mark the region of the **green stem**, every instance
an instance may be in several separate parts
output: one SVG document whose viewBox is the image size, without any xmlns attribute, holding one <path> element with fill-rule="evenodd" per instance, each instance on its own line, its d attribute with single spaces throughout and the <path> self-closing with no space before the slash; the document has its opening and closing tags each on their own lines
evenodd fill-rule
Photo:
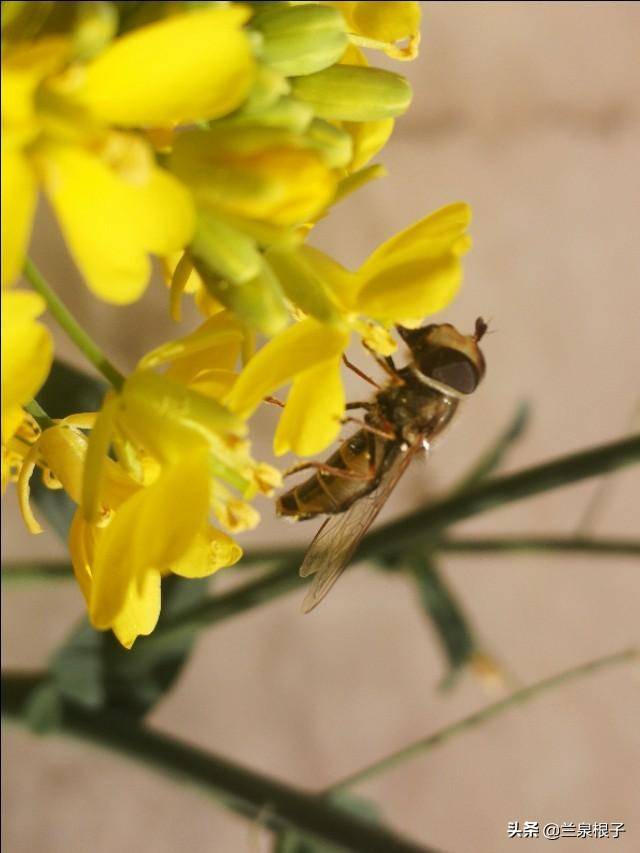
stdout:
<svg viewBox="0 0 640 853">
<path fill-rule="evenodd" d="M 41 429 L 47 429 L 55 425 L 55 423 L 35 399 L 33 399 L 24 405 L 24 409 L 32 416 Z"/>
<path fill-rule="evenodd" d="M 639 659 L 640 655 L 637 649 L 629 649 L 600 658 L 567 670 L 517 691 L 501 700 L 397 751 L 333 784 L 326 793 L 352 787 L 368 780 L 410 759 L 444 743 L 464 731 L 473 728 L 516 705 L 520 704 L 570 681 L 578 679 L 610 666 Z"/>
<path fill-rule="evenodd" d="M 536 552 L 557 551 L 571 553 L 587 553 L 595 556 L 602 555 L 640 556 L 640 540 L 568 536 L 545 536 L 521 534 L 512 534 L 508 536 L 492 537 L 460 537 L 439 539 L 435 544 L 435 550 L 461 554 L 519 552 Z M 285 562 L 292 563 L 301 562 L 305 551 L 297 548 L 273 549 L 264 548 L 246 552 L 238 568 L 253 569 L 257 566 Z"/>
<path fill-rule="evenodd" d="M 399 520 L 380 527 L 364 538 L 356 555 L 358 561 L 381 558 L 402 564 L 402 554 L 412 547 L 423 547 L 434 544 L 444 528 L 460 520 L 516 500 L 609 471 L 640 460 L 640 436 L 634 436 L 510 474 L 490 479 L 464 493 L 455 493 Z M 221 596 L 209 598 L 192 608 L 186 609 L 174 620 L 155 632 L 146 642 L 155 642 L 164 634 L 182 633 L 214 623 L 272 599 L 300 586 L 303 582 L 297 575 L 300 558 L 300 551 L 285 551 L 262 552 L 263 559 L 284 562 L 277 569 Z"/>
<path fill-rule="evenodd" d="M 32 261 L 27 259 L 25 265 L 24 272 L 27 279 L 33 287 L 46 301 L 48 309 L 52 315 L 79 349 L 107 380 L 112 384 L 114 388 L 119 389 L 124 381 L 124 377 L 106 357 L 102 351 L 73 316 L 51 287 Z"/>
<path fill-rule="evenodd" d="M 62 704 L 59 726 L 54 732 L 84 740 L 165 773 L 173 780 L 189 784 L 248 818 L 271 830 L 294 828 L 328 843 L 354 850 L 372 853 L 434 853 L 434 849 L 422 846 L 339 808 L 321 796 L 299 790 L 213 754 L 204 752 L 180 740 L 161 733 L 122 714 L 100 709 L 86 709 L 60 699 Z M 45 675 L 8 674 L 2 678 L 2 713 L 9 719 L 22 724 L 28 724 L 28 715 L 38 692 L 48 683 Z"/>
<path fill-rule="evenodd" d="M 567 537 L 509 536 L 494 538 L 471 538 L 441 539 L 437 546 L 438 551 L 465 554 L 522 552 L 543 553 L 554 551 L 568 553 L 585 553 L 591 556 L 601 556 L 614 555 L 634 557 L 640 557 L 640 540 L 622 539 L 599 539 L 587 537 Z"/>
<path fill-rule="evenodd" d="M 640 461 L 640 434 L 624 439 L 566 456 L 510 474 L 488 479 L 464 493 L 456 493 L 432 504 L 405 518 L 380 527 L 369 535 L 356 555 L 359 559 L 395 550 L 401 542 L 402 549 L 421 544 L 447 527 L 461 520 L 540 493 L 601 474 Z"/>
<path fill-rule="evenodd" d="M 8 562 L 2 565 L 1 579 L 3 583 L 24 583 L 58 581 L 67 581 L 74 578 L 72 568 L 68 561 L 41 563 L 31 561 Z"/>
<path fill-rule="evenodd" d="M 512 553 L 525 552 L 542 554 L 552 551 L 567 553 L 583 553 L 593 556 L 617 556 L 640 557 L 640 540 L 614 539 L 598 539 L 586 537 L 549 537 L 513 535 L 506 537 L 456 538 L 439 540 L 436 546 L 436 553 L 441 551 L 465 555 L 475 555 L 479 553 Z M 71 580 L 73 576 L 70 564 L 64 560 L 58 562 L 38 563 L 31 561 L 6 562 L 2 568 L 2 581 L 9 583 L 32 582 L 52 580 Z M 289 565 L 295 568 L 301 561 L 305 551 L 296 549 L 248 551 L 239 567 L 253 568 L 261 564 L 288 562 L 287 573 L 291 572 Z M 294 572 L 292 585 L 276 585 L 270 580 L 265 594 L 264 585 L 252 590 L 251 596 L 243 596 L 246 608 L 262 603 L 288 591 L 300 582 Z M 265 581 L 271 578 L 271 573 L 259 580 Z M 212 600 L 218 601 L 224 596 L 218 596 Z"/>
</svg>

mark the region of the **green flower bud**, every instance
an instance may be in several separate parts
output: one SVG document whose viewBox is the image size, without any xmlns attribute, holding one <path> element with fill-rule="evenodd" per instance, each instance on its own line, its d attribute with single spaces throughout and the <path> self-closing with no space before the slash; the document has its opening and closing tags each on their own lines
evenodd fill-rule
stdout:
<svg viewBox="0 0 640 853">
<path fill-rule="evenodd" d="M 191 248 L 194 259 L 200 260 L 209 271 L 238 285 L 242 285 L 256 276 L 262 265 L 261 256 L 253 240 L 242 232 L 220 220 L 201 212 L 199 216 L 194 239 Z"/>
<path fill-rule="evenodd" d="M 342 14 L 336 9 L 315 4 L 290 7 L 278 4 L 258 13 L 251 21 L 251 27 L 260 32 L 263 38 L 262 59 L 273 68 L 288 76 L 308 75 L 326 68 L 339 61 L 347 47 L 348 39 Z"/>
<path fill-rule="evenodd" d="M 321 156 L 325 164 L 331 168 L 340 168 L 345 167 L 350 163 L 353 150 L 353 142 L 351 136 L 344 130 L 320 119 L 314 119 L 309 126 L 305 134 L 305 139 Z"/>
<path fill-rule="evenodd" d="M 340 318 L 335 303 L 323 282 L 300 251 L 288 250 L 274 247 L 266 251 L 265 257 L 268 263 L 278 277 L 286 295 L 294 304 L 307 314 L 314 317 L 322 322 L 330 322 Z"/>
<path fill-rule="evenodd" d="M 289 315 L 279 281 L 266 263 L 262 263 L 256 276 L 241 285 L 220 278 L 216 270 L 212 269 L 205 260 L 194 253 L 194 265 L 208 291 L 222 304 L 250 326 L 267 335 L 273 335 L 280 331 L 289 322 Z"/>
<path fill-rule="evenodd" d="M 85 2 L 77 5 L 78 16 L 73 35 L 73 52 L 76 57 L 85 61 L 92 58 L 102 51 L 115 35 L 118 27 L 118 18 L 116 10 L 111 3 L 103 2 Z"/>
<path fill-rule="evenodd" d="M 313 110 L 309 105 L 289 97 L 284 97 L 260 111 L 250 111 L 243 109 L 224 122 L 227 124 L 240 125 L 244 126 L 255 125 L 266 127 L 283 129 L 297 135 L 303 134 L 307 129 L 313 118 Z"/>
<path fill-rule="evenodd" d="M 317 117 L 332 120 L 342 120 L 355 122 L 372 121 L 395 117 L 405 112 L 410 103 L 412 94 L 409 82 L 401 75 L 378 68 L 341 65 L 336 65 L 311 75 L 294 78 L 291 82 L 293 96 L 311 105 Z"/>
<path fill-rule="evenodd" d="M 242 106 L 234 115 L 249 115 L 267 109 L 277 102 L 284 95 L 289 93 L 290 87 L 285 77 L 277 71 L 264 65 L 258 65 L 252 87 L 246 100 Z"/>
</svg>

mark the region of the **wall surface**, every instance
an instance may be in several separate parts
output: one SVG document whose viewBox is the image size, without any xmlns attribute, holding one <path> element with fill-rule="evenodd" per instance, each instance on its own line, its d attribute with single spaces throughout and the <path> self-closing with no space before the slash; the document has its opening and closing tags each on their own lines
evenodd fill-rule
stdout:
<svg viewBox="0 0 640 853">
<path fill-rule="evenodd" d="M 468 329 L 478 314 L 491 318 L 486 382 L 427 466 L 415 464 L 384 513 L 390 519 L 452 484 L 526 399 L 534 409 L 530 429 L 508 461 L 508 470 L 618 437 L 638 425 L 640 149 L 639 3 L 459 3 L 425 4 L 423 54 L 415 64 L 402 67 L 415 85 L 415 101 L 383 156 L 391 175 L 342 205 L 318 230 L 316 244 L 355 265 L 384 237 L 444 203 L 462 198 L 474 205 L 474 248 L 467 260 L 465 287 L 445 318 Z M 407 582 L 359 567 L 349 571 L 323 608 L 303 619 L 295 593 L 218 627 L 203 636 L 181 682 L 152 715 L 154 726 L 300 785 L 319 787 L 479 707 L 493 696 L 468 672 L 450 692 L 436 689 L 444 671 L 440 651 Z M 627 836 L 617 841 L 557 840 L 555 850 L 640 850 L 638 676 L 625 666 L 564 687 L 465 734 L 360 789 L 379 803 L 390 824 L 449 853 L 507 853 L 526 843 L 528 849 L 545 849 L 546 841 L 507 840 L 507 821 L 626 821 Z M 40 739 L 14 730 L 5 733 L 4 841 L 10 853 L 111 853 L 143 847 L 156 853 L 268 850 L 268 836 L 185 788 L 73 742 Z M 630 559 L 559 556 L 484 556 L 443 557 L 442 569 L 471 617 L 485 646 L 519 685 L 638 642 L 639 565 Z M 84 291 L 44 211 L 38 222 L 36 257 L 117 362 L 130 367 L 142 352 L 175 332 L 166 316 L 166 295 L 157 283 L 132 311 L 99 305 Z M 83 611 L 77 589 L 61 586 L 12 589 L 4 594 L 4 665 L 37 668 Z M 589 482 L 479 516 L 459 528 L 464 534 L 573 533 L 600 484 Z M 590 530 L 601 535 L 638 535 L 639 473 L 632 469 L 610 479 Z M 32 539 L 22 532 L 11 493 L 4 498 L 7 557 L 62 555 L 62 548 L 48 535 Z M 314 526 L 282 527 L 264 504 L 266 521 L 247 542 L 308 541 Z M 256 435 L 274 426 L 270 410 L 256 421 Z M 76 359 L 68 343 L 58 336 L 60 353 Z M 363 394 L 357 378 L 349 393 Z"/>
</svg>

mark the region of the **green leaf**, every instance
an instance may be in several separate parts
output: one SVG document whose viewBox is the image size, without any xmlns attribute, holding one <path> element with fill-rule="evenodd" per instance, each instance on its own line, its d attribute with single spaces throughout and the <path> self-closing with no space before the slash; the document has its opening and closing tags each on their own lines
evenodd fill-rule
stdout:
<svg viewBox="0 0 640 853">
<path fill-rule="evenodd" d="M 461 493 L 475 486 L 486 477 L 500 467 L 508 452 L 524 433 L 530 420 L 530 405 L 523 401 L 518 407 L 507 427 L 498 435 L 494 441 L 483 453 L 463 477 L 456 487 L 452 490 L 451 494 Z"/>
<path fill-rule="evenodd" d="M 279 833 L 274 840 L 273 853 L 344 853 L 347 848 L 338 847 L 297 832 L 290 828 Z M 346 812 L 376 824 L 381 824 L 379 809 L 375 803 L 363 797 L 341 790 L 328 792 L 327 798 L 333 804 Z"/>
<path fill-rule="evenodd" d="M 408 561 L 417 585 L 421 603 L 437 634 L 447 659 L 450 670 L 450 677 L 444 684 L 450 684 L 450 678 L 468 662 L 474 653 L 480 651 L 467 619 L 454 594 L 450 589 L 431 558 L 423 555 L 414 555 Z"/>
<path fill-rule="evenodd" d="M 50 670 L 56 687 L 65 698 L 89 708 L 107 707 L 139 718 L 145 715 L 173 685 L 186 662 L 195 642 L 197 631 L 184 631 L 180 635 L 174 634 L 163 643 L 146 642 L 146 638 L 140 638 L 131 650 L 124 650 L 110 632 L 97 632 L 84 618 L 64 645 L 55 653 L 50 663 Z M 176 618 L 183 610 L 197 605 L 207 595 L 208 579 L 184 579 L 173 576 L 163 580 L 163 605 L 159 625 Z"/>
<path fill-rule="evenodd" d="M 34 734 L 45 735 L 53 731 L 59 727 L 62 721 L 63 713 L 60 693 L 52 682 L 45 681 L 37 687 L 29 698 L 25 710 L 26 721 L 29 728 Z"/>
</svg>

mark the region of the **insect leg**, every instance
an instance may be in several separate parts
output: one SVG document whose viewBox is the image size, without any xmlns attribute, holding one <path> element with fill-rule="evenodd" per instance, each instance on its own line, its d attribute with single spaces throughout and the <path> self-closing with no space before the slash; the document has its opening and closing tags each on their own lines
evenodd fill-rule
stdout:
<svg viewBox="0 0 640 853">
<path fill-rule="evenodd" d="M 363 345 L 378 364 L 393 381 L 397 386 L 405 383 L 398 374 L 395 364 L 390 356 L 383 357 L 381 356 L 368 346 L 366 342 L 363 342 Z"/>
<path fill-rule="evenodd" d="M 348 368 L 361 378 L 379 390 L 382 388 L 378 383 L 365 373 L 352 363 L 349 360 L 346 355 L 343 354 L 342 359 L 347 368 Z"/>
<path fill-rule="evenodd" d="M 397 437 L 395 431 L 386 431 L 382 429 L 379 429 L 358 418 L 350 417 L 342 419 L 341 423 L 344 424 L 351 422 L 359 425 L 363 429 L 368 432 L 389 440 L 395 440 Z"/>
<path fill-rule="evenodd" d="M 263 401 L 267 403 L 281 408 L 285 408 L 285 403 L 278 399 L 272 396 L 268 396 L 264 398 L 263 397 Z"/>
<path fill-rule="evenodd" d="M 360 409 L 361 408 L 367 410 L 373 409 L 373 404 L 369 402 L 363 401 L 361 402 L 355 402 L 347 403 L 345 408 L 348 410 Z"/>
<path fill-rule="evenodd" d="M 346 469 L 333 467 L 321 462 L 307 462 L 296 464 L 282 473 L 284 477 L 297 473 L 301 471 L 313 468 L 323 474 L 330 475 L 344 479 L 363 481 L 367 481 L 373 478 L 375 472 L 368 472 L 365 474 L 357 474 Z"/>
</svg>

